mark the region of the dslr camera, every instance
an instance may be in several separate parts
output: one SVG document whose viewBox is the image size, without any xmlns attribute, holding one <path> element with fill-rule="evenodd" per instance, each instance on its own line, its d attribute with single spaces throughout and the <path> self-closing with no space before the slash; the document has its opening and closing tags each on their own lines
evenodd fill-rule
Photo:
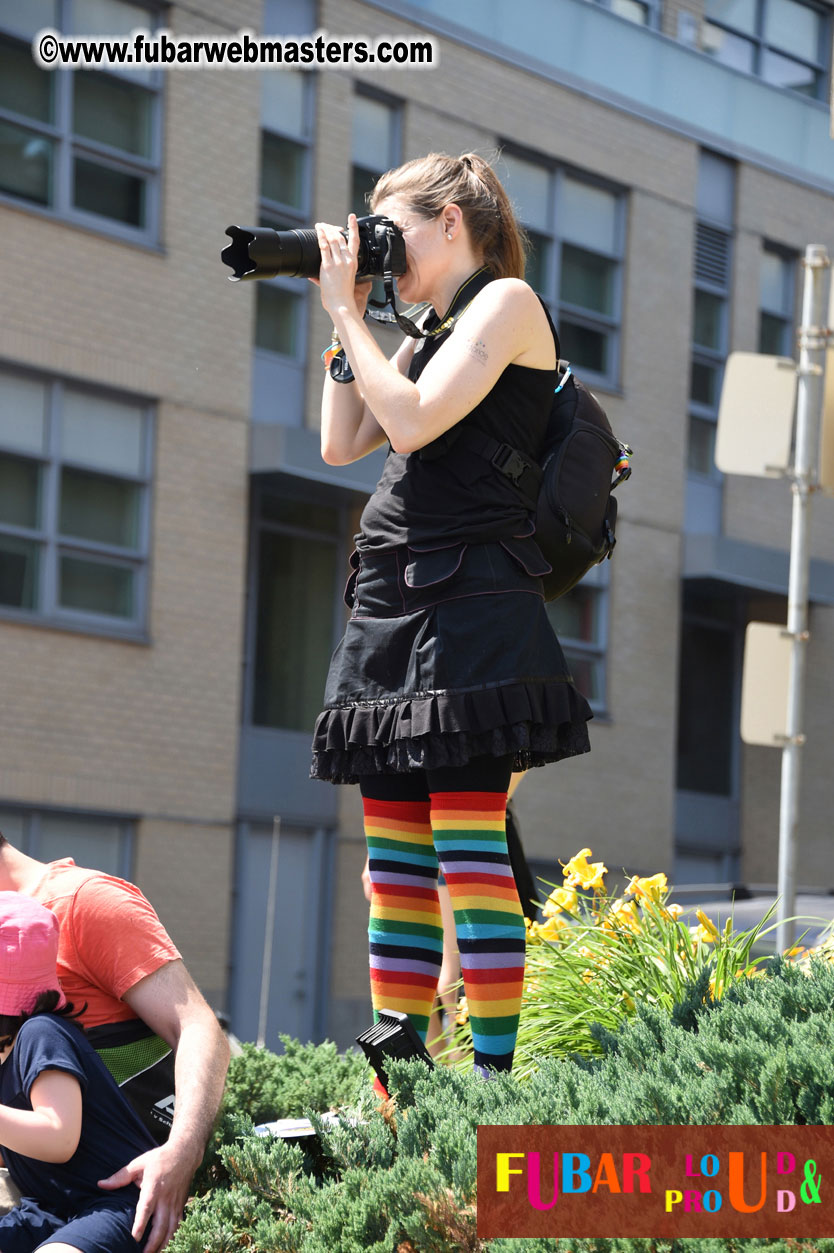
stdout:
<svg viewBox="0 0 834 1253">
<path fill-rule="evenodd" d="M 233 280 L 281 277 L 317 277 L 320 269 L 320 250 L 316 230 L 307 228 L 283 230 L 231 226 L 224 231 L 233 241 L 221 250 L 221 260 L 235 272 L 228 277 Z M 404 239 L 400 230 L 390 218 L 369 214 L 358 219 L 359 240 L 357 278 L 364 279 L 381 278 L 387 272 L 396 277 L 404 274 L 406 267 Z M 347 229 L 343 233 L 347 239 Z"/>
</svg>

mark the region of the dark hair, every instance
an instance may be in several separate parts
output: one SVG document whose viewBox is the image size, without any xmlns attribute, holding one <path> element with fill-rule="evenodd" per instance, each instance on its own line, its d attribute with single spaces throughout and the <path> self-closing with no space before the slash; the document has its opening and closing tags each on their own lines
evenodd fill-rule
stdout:
<svg viewBox="0 0 834 1253">
<path fill-rule="evenodd" d="M 2 832 L 0 830 L 0 847 L 5 846 L 8 842 Z"/>
<path fill-rule="evenodd" d="M 69 1002 L 57 1009 L 60 993 L 54 989 L 49 989 L 39 995 L 32 1009 L 27 1012 L 15 1015 L 0 1015 L 0 1050 L 7 1048 L 13 1041 L 23 1024 L 29 1019 L 41 1014 L 52 1013 L 75 1021 L 81 1030 L 84 1030 L 78 1018 L 87 1010 L 87 1002 L 80 1011 L 75 1011 L 73 1003 Z"/>
<path fill-rule="evenodd" d="M 488 162 L 476 153 L 467 153 L 454 158 L 442 153 L 431 153 L 383 174 L 374 187 L 370 200 L 372 209 L 390 195 L 399 197 L 417 213 L 428 218 L 436 217 L 447 204 L 456 203 L 461 209 L 473 246 L 483 253 L 484 262 L 496 277 L 524 277 L 525 267 L 526 238 L 516 219 L 506 192 Z"/>
</svg>

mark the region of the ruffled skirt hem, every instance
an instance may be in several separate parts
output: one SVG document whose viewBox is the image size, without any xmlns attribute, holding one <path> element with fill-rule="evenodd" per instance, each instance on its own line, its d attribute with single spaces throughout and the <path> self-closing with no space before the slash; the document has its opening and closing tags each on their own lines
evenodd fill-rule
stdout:
<svg viewBox="0 0 834 1253">
<path fill-rule="evenodd" d="M 470 691 L 422 693 L 398 700 L 359 702 L 330 707 L 319 716 L 314 733 L 311 777 L 334 783 L 356 783 L 361 775 L 395 773 L 462 766 L 476 756 L 513 756 L 514 770 L 524 770 L 590 751 L 586 721 L 593 716 L 585 701 L 567 681 L 520 681 Z"/>
</svg>

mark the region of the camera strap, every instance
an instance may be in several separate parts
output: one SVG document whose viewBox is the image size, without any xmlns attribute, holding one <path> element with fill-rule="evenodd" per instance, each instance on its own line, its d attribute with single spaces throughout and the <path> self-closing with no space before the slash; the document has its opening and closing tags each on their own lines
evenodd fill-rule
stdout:
<svg viewBox="0 0 834 1253">
<path fill-rule="evenodd" d="M 451 329 L 458 319 L 471 303 L 471 299 L 461 306 L 460 299 L 470 284 L 488 272 L 488 267 L 483 266 L 466 280 L 458 290 L 450 306 L 450 313 L 437 325 L 422 329 L 410 318 L 399 313 L 396 306 L 391 265 L 391 246 L 389 241 L 384 262 L 383 279 L 386 298 L 384 302 L 368 301 L 375 311 L 369 311 L 367 315 L 374 320 L 384 324 L 396 323 L 403 332 L 413 338 L 429 339 L 440 335 Z M 476 295 L 482 284 L 478 284 L 472 298 Z M 387 313 L 380 312 L 390 307 L 391 312 Z M 427 321 L 431 323 L 431 314 Z"/>
</svg>

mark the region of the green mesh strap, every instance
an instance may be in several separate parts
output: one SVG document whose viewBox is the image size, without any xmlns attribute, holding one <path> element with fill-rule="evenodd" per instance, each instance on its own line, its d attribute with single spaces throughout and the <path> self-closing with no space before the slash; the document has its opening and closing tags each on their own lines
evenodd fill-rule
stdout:
<svg viewBox="0 0 834 1253">
<path fill-rule="evenodd" d="M 96 1051 L 109 1070 L 116 1082 L 120 1086 L 131 1078 L 154 1065 L 172 1051 L 167 1042 L 155 1035 L 150 1036 L 113 1047 L 97 1048 Z"/>
</svg>

